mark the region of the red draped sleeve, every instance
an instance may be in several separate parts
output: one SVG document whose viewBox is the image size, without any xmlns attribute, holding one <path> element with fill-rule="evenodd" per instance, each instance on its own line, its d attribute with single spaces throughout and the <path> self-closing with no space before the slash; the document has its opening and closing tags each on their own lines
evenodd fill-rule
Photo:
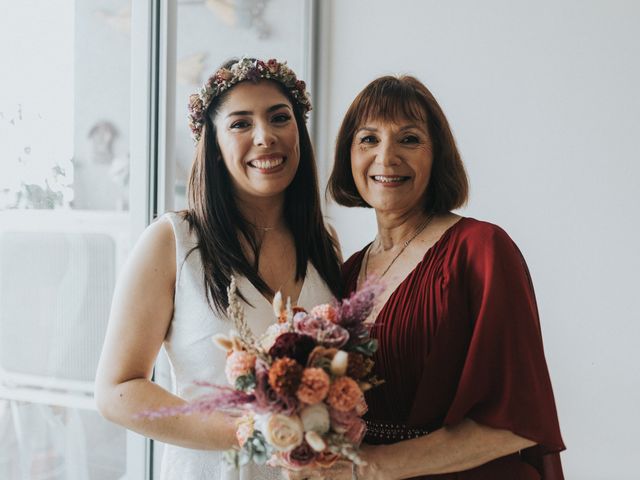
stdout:
<svg viewBox="0 0 640 480">
<path fill-rule="evenodd" d="M 452 257 L 466 290 L 470 319 L 472 323 L 470 340 L 454 398 L 444 420 L 445 425 L 455 424 L 467 417 L 485 425 L 509 430 L 538 444 L 534 449 L 537 456 L 565 449 L 561 436 L 553 394 L 543 349 L 542 337 L 534 291 L 528 269 L 521 253 L 509 236 L 501 228 L 481 222 L 476 227 L 479 232 L 470 232 Z"/>
<path fill-rule="evenodd" d="M 535 297 L 527 266 L 517 246 L 503 230 L 494 225 L 464 217 L 446 232 L 394 292 L 379 313 L 373 333 L 380 343 L 376 358 L 376 371 L 386 383 L 368 392 L 369 418 L 378 421 L 389 421 L 432 430 L 469 418 L 490 427 L 506 429 L 536 442 L 536 446 L 522 452 L 519 458 L 505 457 L 473 470 L 447 476 L 435 476 L 427 478 L 489 479 L 495 480 L 525 478 L 523 462 L 534 466 L 544 480 L 563 479 L 558 452 L 564 449 L 550 380 L 544 355 L 541 331 Z M 353 290 L 362 259 L 362 252 L 358 252 L 342 267 L 347 291 Z"/>
</svg>

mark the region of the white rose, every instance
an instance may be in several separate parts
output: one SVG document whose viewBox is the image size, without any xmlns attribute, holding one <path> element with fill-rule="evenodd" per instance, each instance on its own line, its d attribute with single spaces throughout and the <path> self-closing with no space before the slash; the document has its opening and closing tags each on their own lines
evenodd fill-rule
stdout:
<svg viewBox="0 0 640 480">
<path fill-rule="evenodd" d="M 305 407 L 300 413 L 300 416 L 303 426 L 305 432 L 314 431 L 323 434 L 329 431 L 330 427 L 330 419 L 329 412 L 326 405 L 322 402 Z"/>
<path fill-rule="evenodd" d="M 268 416 L 264 424 L 264 428 L 263 433 L 267 442 L 280 451 L 290 451 L 302 443 L 304 434 L 303 429 L 303 425 L 299 417 L 295 415 L 289 416 L 281 414 L 273 414 Z"/>
<path fill-rule="evenodd" d="M 287 331 L 289 327 L 285 324 L 281 324 L 277 323 L 269 326 L 259 340 L 259 344 L 262 349 L 268 352 L 275 342 L 278 336 Z"/>
</svg>

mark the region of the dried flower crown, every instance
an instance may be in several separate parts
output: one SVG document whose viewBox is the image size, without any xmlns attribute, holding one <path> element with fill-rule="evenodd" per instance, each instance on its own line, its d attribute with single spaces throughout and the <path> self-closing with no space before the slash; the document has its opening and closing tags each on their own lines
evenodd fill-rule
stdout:
<svg viewBox="0 0 640 480">
<path fill-rule="evenodd" d="M 308 113 L 312 108 L 305 82 L 297 79 L 296 74 L 287 66 L 286 62 L 280 62 L 275 59 L 271 59 L 266 62 L 256 59 L 242 58 L 228 68 L 222 68 L 209 78 L 198 93 L 192 94 L 189 98 L 189 126 L 195 143 L 200 140 L 208 109 L 213 99 L 236 84 L 247 80 L 255 82 L 261 79 L 275 80 L 284 85 L 292 96 L 301 107 L 306 119 Z"/>
</svg>

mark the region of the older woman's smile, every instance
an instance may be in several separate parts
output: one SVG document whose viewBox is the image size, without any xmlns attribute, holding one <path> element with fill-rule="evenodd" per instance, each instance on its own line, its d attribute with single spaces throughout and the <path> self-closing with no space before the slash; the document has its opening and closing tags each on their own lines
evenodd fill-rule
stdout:
<svg viewBox="0 0 640 480">
<path fill-rule="evenodd" d="M 373 180 L 373 181 L 382 185 L 385 187 L 391 187 L 398 186 L 409 180 L 412 177 L 408 176 L 388 175 L 373 175 L 369 177 Z"/>
</svg>

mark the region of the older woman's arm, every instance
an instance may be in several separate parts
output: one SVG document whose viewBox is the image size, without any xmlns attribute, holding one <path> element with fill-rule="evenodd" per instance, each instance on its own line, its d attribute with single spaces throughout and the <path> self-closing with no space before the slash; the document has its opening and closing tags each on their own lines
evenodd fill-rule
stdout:
<svg viewBox="0 0 640 480">
<path fill-rule="evenodd" d="M 412 478 L 417 476 L 442 474 L 467 470 L 535 445 L 533 441 L 521 437 L 507 430 L 497 429 L 482 425 L 469 419 L 465 419 L 456 426 L 441 428 L 426 436 L 389 445 L 362 445 L 361 455 L 368 465 L 358 467 L 357 478 L 363 480 L 396 480 Z M 340 462 L 328 470 L 316 469 L 304 469 L 300 471 L 285 471 L 286 480 L 303 480 L 309 478 L 319 478 L 337 480 L 349 480 L 353 478 L 351 464 Z"/>
<path fill-rule="evenodd" d="M 533 441 L 521 437 L 509 431 L 485 426 L 466 418 L 456 426 L 442 428 L 426 436 L 389 445 L 371 446 L 363 445 L 363 456 L 368 465 L 359 468 L 358 478 L 370 480 L 385 479 L 385 480 L 410 478 L 422 475 L 442 474 L 467 470 L 534 445 Z"/>
</svg>

